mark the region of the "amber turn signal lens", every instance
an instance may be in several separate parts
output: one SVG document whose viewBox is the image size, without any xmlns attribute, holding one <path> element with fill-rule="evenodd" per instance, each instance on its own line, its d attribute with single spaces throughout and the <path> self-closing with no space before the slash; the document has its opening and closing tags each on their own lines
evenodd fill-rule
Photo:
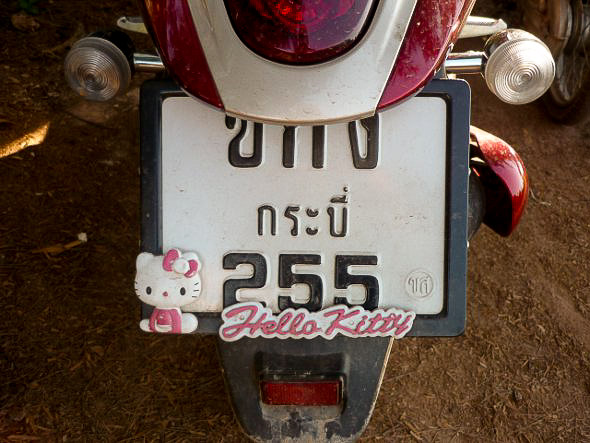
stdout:
<svg viewBox="0 0 590 443">
<path fill-rule="evenodd" d="M 126 35 L 118 32 L 99 32 L 80 40 L 74 44 L 65 59 L 65 76 L 71 88 L 80 95 L 87 99 L 97 101 L 106 101 L 127 90 L 132 76 L 132 68 L 130 60 L 134 48 Z"/>
</svg>

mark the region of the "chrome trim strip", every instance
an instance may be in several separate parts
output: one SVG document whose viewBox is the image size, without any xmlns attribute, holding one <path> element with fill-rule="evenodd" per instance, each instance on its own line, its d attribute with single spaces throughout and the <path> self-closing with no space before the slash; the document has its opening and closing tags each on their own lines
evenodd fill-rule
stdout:
<svg viewBox="0 0 590 443">
<path fill-rule="evenodd" d="M 144 72 L 157 73 L 165 71 L 165 67 L 161 59 L 158 55 L 145 54 L 141 53 L 133 53 L 133 64 L 136 72 Z"/>
<path fill-rule="evenodd" d="M 126 31 L 139 33 L 144 34 L 148 34 L 147 30 L 143 21 L 142 17 L 136 16 L 121 16 L 117 21 L 117 26 L 121 29 Z"/>
<path fill-rule="evenodd" d="M 483 73 L 486 59 L 484 52 L 474 51 L 467 51 L 469 52 L 455 53 L 450 53 L 444 65 L 447 74 L 478 74 Z"/>
<path fill-rule="evenodd" d="M 475 16 L 469 16 L 465 25 L 460 34 L 459 38 L 468 38 L 492 35 L 503 30 L 507 29 L 507 24 L 501 19 L 497 19 Z"/>
</svg>

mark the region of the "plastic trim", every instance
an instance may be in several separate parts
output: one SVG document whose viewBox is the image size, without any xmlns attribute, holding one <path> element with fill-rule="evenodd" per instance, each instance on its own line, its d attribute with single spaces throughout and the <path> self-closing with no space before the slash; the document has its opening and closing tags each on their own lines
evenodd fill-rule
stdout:
<svg viewBox="0 0 590 443">
<path fill-rule="evenodd" d="M 231 115 L 249 120 L 281 124 L 300 125 L 349 121 L 369 116 L 374 113 L 401 46 L 417 0 L 391 1 L 380 1 L 371 24 L 363 38 L 346 54 L 328 62 L 309 66 L 290 66 L 269 61 L 251 51 L 240 39 L 234 30 L 223 1 L 188 0 L 200 42 L 226 112 Z"/>
</svg>

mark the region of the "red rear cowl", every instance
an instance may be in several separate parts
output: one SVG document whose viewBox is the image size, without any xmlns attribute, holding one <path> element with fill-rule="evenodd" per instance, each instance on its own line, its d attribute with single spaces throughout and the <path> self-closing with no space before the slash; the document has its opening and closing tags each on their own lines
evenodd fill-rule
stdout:
<svg viewBox="0 0 590 443">
<path fill-rule="evenodd" d="M 414 94 L 427 84 L 444 61 L 450 45 L 454 44 L 476 0 L 418 0 L 415 11 L 393 70 L 377 108 L 382 109 L 400 101 Z"/>
<path fill-rule="evenodd" d="M 378 0 L 226 0 L 226 7 L 236 32 L 248 47 L 259 55 L 276 62 L 291 64 L 310 64 L 328 61 L 344 54 L 357 44 L 369 27 L 378 4 Z M 377 108 L 382 109 L 403 100 L 420 90 L 431 78 L 444 61 L 449 46 L 455 42 L 475 0 L 418 0 L 417 4 L 398 57 Z M 158 48 L 164 63 L 179 85 L 189 93 L 219 108 L 224 108 L 211 74 L 186 0 L 141 0 L 145 22 Z M 362 78 L 358 85 L 362 88 Z"/>
<path fill-rule="evenodd" d="M 187 0 L 141 0 L 141 4 L 145 23 L 158 49 L 164 63 L 173 77 L 182 88 L 191 94 L 214 106 L 222 109 L 223 105 L 210 71 L 193 22 Z"/>
</svg>

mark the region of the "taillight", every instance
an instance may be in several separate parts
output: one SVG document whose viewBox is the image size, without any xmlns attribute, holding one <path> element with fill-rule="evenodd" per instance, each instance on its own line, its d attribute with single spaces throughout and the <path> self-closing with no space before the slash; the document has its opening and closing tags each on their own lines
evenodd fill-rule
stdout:
<svg viewBox="0 0 590 443">
<path fill-rule="evenodd" d="M 270 405 L 286 405 L 309 406 L 335 406 L 340 404 L 342 397 L 341 389 L 342 385 L 339 380 L 323 380 L 321 381 L 262 381 L 260 385 L 261 389 L 261 398 L 264 403 Z"/>
<path fill-rule="evenodd" d="M 158 48 L 164 64 L 181 87 L 191 94 L 219 108 L 224 108 L 210 71 L 186 0 L 142 0 L 145 22 Z"/>
<path fill-rule="evenodd" d="M 327 61 L 348 51 L 361 39 L 371 20 L 377 0 L 224 0 L 234 28 L 241 40 L 254 52 L 266 58 L 280 63 L 297 64 L 309 64 Z"/>
<path fill-rule="evenodd" d="M 472 9 L 475 0 L 451 0 L 442 2 L 438 0 L 418 0 L 402 46 L 394 67 L 377 108 L 382 109 L 412 95 L 430 81 L 436 71 L 444 61 L 449 47 L 457 39 L 463 24 Z"/>
</svg>

